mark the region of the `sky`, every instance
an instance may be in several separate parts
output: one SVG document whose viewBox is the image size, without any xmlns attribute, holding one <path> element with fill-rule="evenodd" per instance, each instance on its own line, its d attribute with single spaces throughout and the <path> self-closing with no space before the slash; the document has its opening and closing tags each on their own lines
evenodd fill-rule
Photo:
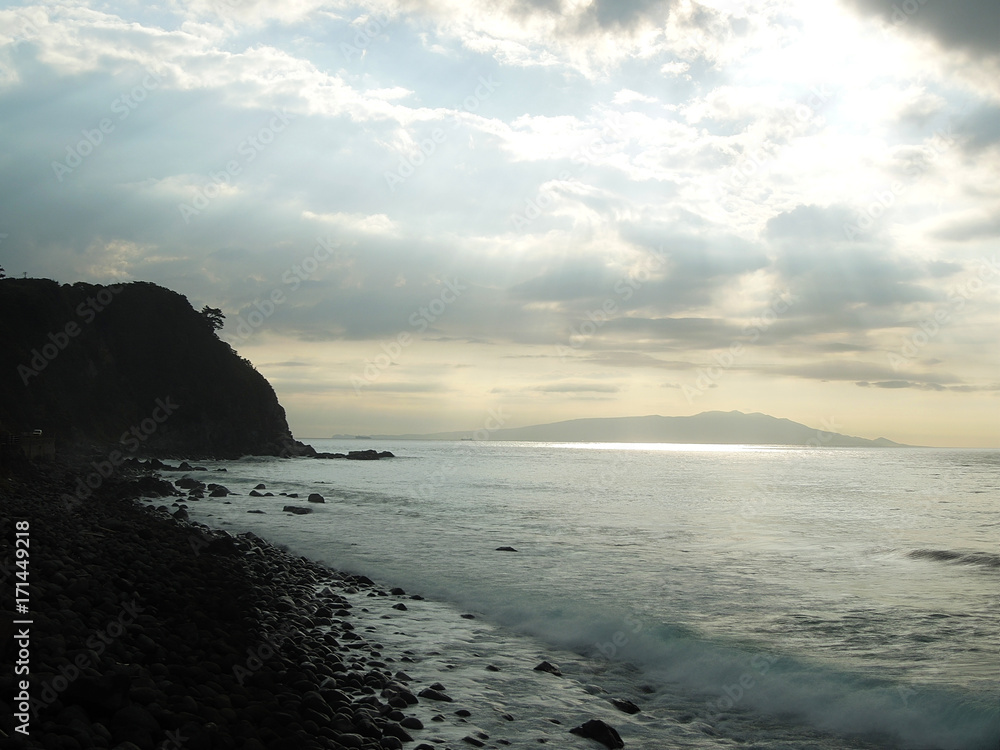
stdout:
<svg viewBox="0 0 1000 750">
<path fill-rule="evenodd" d="M 162 284 L 227 315 L 220 335 L 272 382 L 296 437 L 496 429 L 583 417 L 693 414 L 710 410 L 762 412 L 843 433 L 923 445 L 1000 447 L 1000 5 L 994 0 L 665 0 L 330 0 L 198 0 L 64 2 L 0 5 L 0 263 L 9 275 L 107 284 L 140 279 Z"/>
</svg>

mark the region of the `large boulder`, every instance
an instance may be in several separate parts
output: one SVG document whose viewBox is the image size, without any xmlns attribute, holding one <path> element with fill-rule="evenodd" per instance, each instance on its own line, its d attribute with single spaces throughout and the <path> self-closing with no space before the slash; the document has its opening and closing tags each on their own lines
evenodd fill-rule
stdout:
<svg viewBox="0 0 1000 750">
<path fill-rule="evenodd" d="M 123 485 L 123 492 L 127 494 L 139 495 L 145 497 L 161 497 L 177 495 L 177 490 L 171 482 L 152 476 L 144 476 L 135 480 L 129 481 Z"/>
<path fill-rule="evenodd" d="M 543 661 L 534 668 L 534 671 L 546 672 L 557 676 L 562 676 L 561 670 L 555 665 L 547 661 Z"/>
<path fill-rule="evenodd" d="M 592 719 L 580 726 L 569 730 L 573 734 L 594 740 L 603 744 L 611 750 L 615 750 L 619 748 L 624 748 L 624 742 L 616 730 L 605 722 L 600 720 Z"/>
</svg>

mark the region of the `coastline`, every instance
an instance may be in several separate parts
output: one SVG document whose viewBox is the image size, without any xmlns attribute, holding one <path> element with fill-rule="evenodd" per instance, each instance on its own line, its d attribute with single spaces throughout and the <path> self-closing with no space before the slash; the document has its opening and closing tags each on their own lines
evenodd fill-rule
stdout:
<svg viewBox="0 0 1000 750">
<path fill-rule="evenodd" d="M 182 491 L 144 472 L 111 477 L 84 502 L 65 502 L 65 490 L 79 480 L 79 470 L 51 465 L 46 473 L 23 467 L 0 484 L 1 507 L 10 524 L 26 520 L 30 528 L 31 614 L 4 613 L 4 629 L 17 617 L 30 617 L 30 705 L 26 738 L 16 727 L 18 678 L 6 671 L 0 678 L 0 706 L 4 719 L 0 748 L 35 747 L 145 749 L 358 748 L 380 750 L 507 746 L 529 729 L 498 708 L 477 717 L 465 707 L 461 688 L 469 683 L 439 651 L 417 654 L 403 647 L 408 630 L 420 627 L 412 610 L 419 597 L 379 586 L 366 577 L 337 572 L 303 557 L 296 557 L 248 532 L 237 535 L 188 521 L 183 510 L 167 507 L 183 500 Z M 476 668 L 495 679 L 500 692 L 514 680 L 554 679 L 527 664 L 482 664 Z M 569 733 L 574 721 L 554 718 L 535 744 L 557 738 L 562 747 L 602 746 Z M 396 642 L 388 648 L 376 640 L 383 625 Z M 177 493 L 144 503 L 136 499 L 156 491 Z M 5 575 L 5 603 L 13 600 L 13 580 Z M 13 556 L 6 534 L 3 560 Z M 470 614 L 458 624 L 472 626 Z M 618 746 L 612 734 L 604 744 Z"/>
</svg>

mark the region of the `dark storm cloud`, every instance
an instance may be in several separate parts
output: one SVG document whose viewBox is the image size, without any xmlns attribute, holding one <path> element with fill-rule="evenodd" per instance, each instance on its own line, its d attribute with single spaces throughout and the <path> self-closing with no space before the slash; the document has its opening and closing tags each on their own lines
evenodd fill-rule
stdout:
<svg viewBox="0 0 1000 750">
<path fill-rule="evenodd" d="M 1000 55 L 998 44 L 1000 37 L 1000 3 L 992 0 L 844 0 L 847 6 L 905 32 L 928 35 L 936 39 L 944 48 L 960 50 L 975 58 L 987 57 L 997 60 Z"/>
</svg>

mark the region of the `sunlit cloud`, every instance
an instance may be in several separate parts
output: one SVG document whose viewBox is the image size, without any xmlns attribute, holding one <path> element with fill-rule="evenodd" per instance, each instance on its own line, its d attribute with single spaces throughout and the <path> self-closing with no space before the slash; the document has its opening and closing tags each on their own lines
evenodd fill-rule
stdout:
<svg viewBox="0 0 1000 750">
<path fill-rule="evenodd" d="M 151 10 L 113 2 L 94 7 L 78 2 L 0 10 L 0 189 L 0 251 L 6 272 L 103 282 L 136 278 L 161 283 L 228 314 L 224 337 L 268 370 L 297 430 L 319 434 L 371 432 L 362 414 L 406 414 L 408 430 L 459 429 L 491 398 L 530 408 L 523 421 L 723 408 L 786 414 L 783 405 L 827 396 L 848 432 L 882 434 L 900 411 L 940 426 L 994 406 L 999 273 L 996 251 L 1000 139 L 994 6 L 986 2 L 928 3 L 898 19 L 893 4 L 869 0 L 542 1 L 433 0 L 300 2 L 201 0 Z M 403 334 L 410 342 L 362 393 L 349 380 Z M 250 337 L 236 336 L 237 320 L 278 289 L 287 299 Z M 685 398 L 683 385 L 733 357 L 696 404 Z M 348 398 L 355 424 L 318 424 L 326 401 Z M 996 427 L 983 416 L 969 440 L 995 443 Z"/>
</svg>

